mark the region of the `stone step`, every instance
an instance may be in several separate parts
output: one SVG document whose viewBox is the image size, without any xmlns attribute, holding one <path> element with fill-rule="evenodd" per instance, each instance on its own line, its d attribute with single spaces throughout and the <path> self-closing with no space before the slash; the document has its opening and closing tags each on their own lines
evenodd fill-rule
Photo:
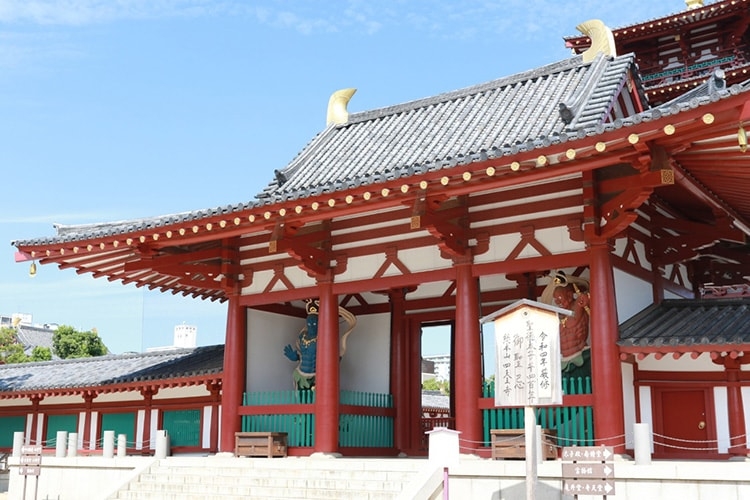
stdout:
<svg viewBox="0 0 750 500">
<path fill-rule="evenodd" d="M 388 500 L 395 498 L 420 470 L 426 461 L 418 459 L 393 460 L 292 458 L 282 459 L 250 459 L 209 457 L 199 458 L 171 457 L 160 461 L 120 490 L 115 498 L 124 500 L 155 499 L 205 500 L 209 499 L 260 498 L 270 500 L 321 499 L 334 499 Z"/>
</svg>

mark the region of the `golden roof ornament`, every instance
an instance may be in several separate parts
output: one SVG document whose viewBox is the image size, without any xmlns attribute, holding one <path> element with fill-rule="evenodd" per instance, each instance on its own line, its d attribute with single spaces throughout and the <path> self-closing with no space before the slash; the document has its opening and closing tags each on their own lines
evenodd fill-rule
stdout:
<svg viewBox="0 0 750 500">
<path fill-rule="evenodd" d="M 685 0 L 686 5 L 688 10 L 691 10 L 703 7 L 704 5 L 703 0 Z"/>
<path fill-rule="evenodd" d="M 329 100 L 327 115 L 327 125 L 335 124 L 336 125 L 347 124 L 349 115 L 347 108 L 349 101 L 356 91 L 356 88 L 348 88 L 336 91 L 331 96 Z"/>
<path fill-rule="evenodd" d="M 601 20 L 595 19 L 584 22 L 575 27 L 577 30 L 590 38 L 591 44 L 589 48 L 582 53 L 583 60 L 584 64 L 593 61 L 598 53 L 602 53 L 607 56 L 617 56 L 613 33 L 610 28 L 605 25 Z"/>
</svg>

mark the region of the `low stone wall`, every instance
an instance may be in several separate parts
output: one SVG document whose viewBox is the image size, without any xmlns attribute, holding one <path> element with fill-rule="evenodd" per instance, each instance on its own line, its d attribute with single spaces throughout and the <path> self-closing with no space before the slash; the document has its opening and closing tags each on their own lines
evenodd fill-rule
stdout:
<svg viewBox="0 0 750 500">
<path fill-rule="evenodd" d="M 23 500 L 24 480 L 27 498 L 32 498 L 36 487 L 37 494 L 36 498 L 51 498 L 65 500 L 105 499 L 156 461 L 151 457 L 116 457 L 112 458 L 94 457 L 74 457 L 60 458 L 44 455 L 42 459 L 39 476 L 19 474 L 19 457 L 10 457 L 8 463 L 10 468 L 9 479 L 8 500 Z"/>
<path fill-rule="evenodd" d="M 712 461 L 655 461 L 647 465 L 637 465 L 632 461 L 618 457 L 611 465 L 614 469 L 615 494 L 612 498 L 651 500 L 670 498 L 685 500 L 697 500 L 711 498 L 726 500 L 750 500 L 750 460 Z M 512 500 L 524 500 L 526 496 L 526 466 L 524 460 L 483 460 L 462 456 L 459 464 L 450 468 L 449 492 L 459 498 L 478 498 Z M 573 500 L 573 495 L 563 495 L 562 462 L 558 460 L 539 463 L 537 471 L 539 480 L 536 487 L 536 500 Z M 579 495 L 579 500 L 590 499 L 601 500 L 602 496 L 591 496 Z"/>
<path fill-rule="evenodd" d="M 678 498 L 682 500 L 697 500 L 711 498 L 726 500 L 750 500 L 750 460 L 714 461 L 655 461 L 648 465 L 637 465 L 632 461 L 617 457 L 613 463 L 615 491 L 613 498 L 648 500 L 666 498 Z M 77 457 L 59 458 L 44 455 L 39 476 L 22 476 L 18 472 L 19 458 L 9 458 L 10 474 L 9 500 L 23 500 L 23 479 L 26 477 L 27 498 L 31 496 L 39 479 L 37 498 L 51 498 L 66 500 L 104 499 L 153 464 L 155 459 L 151 457 Z M 450 467 L 449 482 L 449 494 L 455 498 L 478 498 L 512 500 L 526 500 L 526 466 L 524 460 L 491 460 L 462 455 L 458 463 Z M 572 495 L 563 495 L 562 462 L 548 460 L 539 464 L 537 470 L 539 480 L 536 486 L 536 500 L 573 500 Z M 285 460 L 295 461 L 298 468 L 300 458 L 279 458 L 266 460 L 280 461 Z M 595 499 L 600 500 L 602 496 L 579 496 L 580 500 Z M 435 468 L 425 458 L 425 470 Z M 206 457 L 206 461 L 215 461 L 217 457 Z M 436 499 L 443 486 L 438 486 Z"/>
</svg>

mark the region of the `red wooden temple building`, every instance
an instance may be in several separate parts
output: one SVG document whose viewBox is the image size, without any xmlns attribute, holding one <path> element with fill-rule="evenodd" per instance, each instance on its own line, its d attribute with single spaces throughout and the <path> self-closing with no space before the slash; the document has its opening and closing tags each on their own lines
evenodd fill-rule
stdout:
<svg viewBox="0 0 750 500">
<path fill-rule="evenodd" d="M 336 92 L 329 103 L 328 125 L 249 203 L 123 222 L 58 227 L 56 235 L 15 242 L 18 260 L 74 269 L 107 279 L 228 305 L 222 377 L 219 450 L 233 451 L 235 431 L 248 430 L 288 432 L 291 454 L 328 453 L 388 455 L 420 452 L 420 335 L 424 326 L 444 323 L 451 326 L 452 416 L 464 453 L 487 454 L 489 429 L 518 426 L 517 413 L 496 407 L 484 380 L 481 318 L 519 299 L 539 299 L 556 269 L 589 282 L 591 376 L 569 381 L 562 407 L 539 413 L 539 424 L 557 431 L 562 443 L 610 444 L 620 453 L 632 447 L 632 423 L 649 421 L 653 428 L 657 456 L 720 457 L 746 454 L 750 381 L 744 352 L 750 352 L 747 298 L 706 298 L 705 290 L 745 290 L 750 263 L 746 241 L 750 231 L 750 173 L 744 124 L 750 120 L 750 93 L 746 84 L 729 85 L 719 73 L 664 106 L 651 106 L 633 54 L 619 55 L 594 33 L 607 33 L 600 23 L 586 23 L 596 48 L 556 63 L 478 85 L 395 106 L 354 113 L 347 110 L 353 89 Z M 297 343 L 303 358 L 296 382 L 314 383 L 315 391 L 292 389 L 294 347 Z M 309 376 L 311 346 L 315 353 L 314 382 Z M 690 404 L 694 411 L 678 414 L 674 405 Z"/>
<path fill-rule="evenodd" d="M 724 0 L 708 3 L 701 0 L 686 0 L 686 10 L 635 24 L 611 29 L 618 53 L 634 53 L 648 99 L 652 105 L 666 102 L 701 84 L 716 69 L 723 69 L 728 85 L 741 82 L 750 77 L 750 27 L 747 20 L 750 15 L 750 3 L 746 0 Z M 565 36 L 566 45 L 576 53 L 581 53 L 592 44 L 588 35 Z"/>
</svg>

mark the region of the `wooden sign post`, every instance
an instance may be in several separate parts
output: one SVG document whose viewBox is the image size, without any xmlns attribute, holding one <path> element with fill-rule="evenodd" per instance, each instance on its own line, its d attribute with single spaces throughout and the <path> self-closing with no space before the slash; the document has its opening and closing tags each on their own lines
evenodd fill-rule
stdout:
<svg viewBox="0 0 750 500">
<path fill-rule="evenodd" d="M 527 500 L 534 500 L 537 480 L 536 431 L 535 406 L 562 405 L 561 368 L 559 338 L 559 314 L 571 315 L 570 311 L 527 299 L 522 299 L 480 320 L 482 324 L 494 321 L 496 353 L 495 406 L 524 407 L 526 471 Z"/>
</svg>

